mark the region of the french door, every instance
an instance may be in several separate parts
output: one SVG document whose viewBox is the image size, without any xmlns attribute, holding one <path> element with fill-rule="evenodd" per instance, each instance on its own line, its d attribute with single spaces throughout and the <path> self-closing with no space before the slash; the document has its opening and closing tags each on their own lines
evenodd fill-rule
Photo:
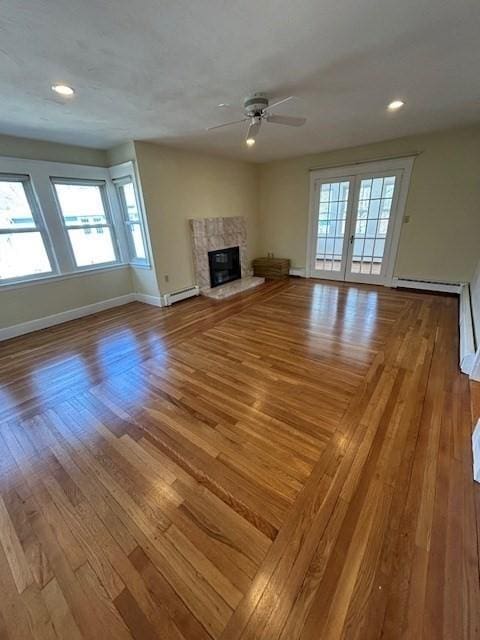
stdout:
<svg viewBox="0 0 480 640">
<path fill-rule="evenodd" d="M 411 167 L 412 160 L 404 158 L 397 162 L 374 163 L 343 169 L 319 171 L 312 175 L 312 207 L 309 240 L 309 275 L 315 277 L 371 283 L 388 284 L 391 280 Z"/>
</svg>

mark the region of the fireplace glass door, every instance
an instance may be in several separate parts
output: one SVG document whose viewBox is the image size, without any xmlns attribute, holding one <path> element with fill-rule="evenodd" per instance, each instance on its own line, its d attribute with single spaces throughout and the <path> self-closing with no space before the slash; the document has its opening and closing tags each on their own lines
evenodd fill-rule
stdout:
<svg viewBox="0 0 480 640">
<path fill-rule="evenodd" d="M 231 281 L 241 278 L 241 273 L 239 247 L 237 246 L 209 252 L 208 251 L 210 276 L 210 283 L 212 288 Z"/>
</svg>

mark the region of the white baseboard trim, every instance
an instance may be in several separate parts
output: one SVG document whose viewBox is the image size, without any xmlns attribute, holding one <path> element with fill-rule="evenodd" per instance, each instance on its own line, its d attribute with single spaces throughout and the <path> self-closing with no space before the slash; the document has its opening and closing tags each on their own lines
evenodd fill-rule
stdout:
<svg viewBox="0 0 480 640">
<path fill-rule="evenodd" d="M 401 278 L 394 277 L 392 280 L 392 287 L 397 287 L 410 288 L 438 292 L 451 293 L 460 294 L 462 284 L 458 283 L 453 283 L 430 281 Z"/>
<path fill-rule="evenodd" d="M 0 329 L 0 341 L 2 341 L 56 325 L 76 319 L 97 313 L 101 311 L 130 303 L 136 301 L 155 306 L 162 306 L 160 297 L 136 293 L 131 293 L 112 298 L 69 310 Z"/>
<path fill-rule="evenodd" d="M 68 310 L 58 313 L 0 329 L 0 341 L 42 329 L 99 312 L 107 309 L 126 304 L 136 300 L 135 294 L 131 293 Z"/>
<path fill-rule="evenodd" d="M 289 270 L 289 275 L 294 276 L 306 278 L 306 269 L 301 267 L 291 267 Z"/>
<path fill-rule="evenodd" d="M 145 294 L 136 293 L 134 295 L 136 301 L 150 305 L 159 307 L 163 306 L 161 296 L 156 296 Z"/>
</svg>

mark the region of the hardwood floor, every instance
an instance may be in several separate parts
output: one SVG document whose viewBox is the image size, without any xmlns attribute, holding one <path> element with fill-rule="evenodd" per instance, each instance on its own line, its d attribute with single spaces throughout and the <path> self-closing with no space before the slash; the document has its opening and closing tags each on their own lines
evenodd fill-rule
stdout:
<svg viewBox="0 0 480 640">
<path fill-rule="evenodd" d="M 469 381 L 457 371 L 457 300 L 451 297 L 294 279 L 266 285 L 221 303 L 200 297 L 163 310 L 135 303 L 0 344 L 0 639 L 122 639 L 223 640 L 450 639 L 477 638 L 480 633 L 479 562 L 475 505 L 479 493 L 471 478 Z"/>
</svg>

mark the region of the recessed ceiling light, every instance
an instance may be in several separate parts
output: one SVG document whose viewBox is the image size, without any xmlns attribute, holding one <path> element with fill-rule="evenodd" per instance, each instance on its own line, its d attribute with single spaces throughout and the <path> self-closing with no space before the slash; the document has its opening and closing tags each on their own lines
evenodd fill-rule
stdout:
<svg viewBox="0 0 480 640">
<path fill-rule="evenodd" d="M 246 141 L 247 146 L 251 147 L 252 146 L 255 144 L 255 139 L 253 138 L 247 138 Z"/>
<path fill-rule="evenodd" d="M 405 103 L 401 100 L 395 100 L 390 103 L 389 104 L 387 108 L 391 111 L 395 111 L 403 107 Z"/>
<path fill-rule="evenodd" d="M 74 93 L 75 93 L 73 88 L 67 85 L 60 84 L 56 84 L 51 87 L 53 91 L 65 97 L 69 97 L 74 95 Z"/>
</svg>

